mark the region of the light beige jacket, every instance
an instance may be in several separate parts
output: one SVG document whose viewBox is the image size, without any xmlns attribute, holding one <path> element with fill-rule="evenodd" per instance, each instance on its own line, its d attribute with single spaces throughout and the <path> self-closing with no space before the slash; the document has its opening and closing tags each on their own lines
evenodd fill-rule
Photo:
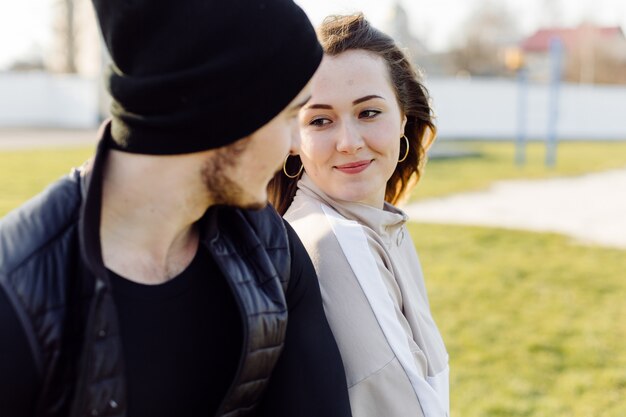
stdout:
<svg viewBox="0 0 626 417">
<path fill-rule="evenodd" d="M 299 235 L 311 257 L 319 277 L 325 311 L 341 353 L 346 372 L 353 417 L 444 417 L 449 415 L 449 403 L 448 356 L 442 339 L 431 314 L 420 263 L 405 224 L 407 217 L 402 211 L 386 203 L 384 210 L 357 203 L 335 201 L 319 190 L 306 175 L 298 183 L 299 189 L 285 217 Z"/>
</svg>

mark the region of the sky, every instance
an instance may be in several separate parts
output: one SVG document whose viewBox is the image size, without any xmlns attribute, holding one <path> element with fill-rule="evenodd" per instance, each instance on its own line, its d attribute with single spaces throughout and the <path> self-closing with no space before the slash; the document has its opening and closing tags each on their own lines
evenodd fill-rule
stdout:
<svg viewBox="0 0 626 417">
<path fill-rule="evenodd" d="M 505 3 L 519 19 L 519 26 L 523 33 L 529 34 L 539 26 L 554 23 L 566 26 L 578 25 L 584 19 L 603 25 L 619 25 L 626 32 L 626 0 L 428 0 L 295 0 L 306 12 L 314 24 L 319 24 L 326 15 L 362 11 L 374 25 L 383 28 L 389 16 L 394 1 L 399 1 L 407 10 L 412 26 L 413 34 L 419 37 L 431 50 L 438 51 L 444 50 L 462 37 L 461 27 L 469 12 L 488 1 Z M 52 44 L 53 18 L 59 0 L 0 0 L 0 69 L 5 69 L 12 61 L 50 49 Z M 552 9 L 546 9 L 545 4 L 553 4 Z M 85 3 L 90 0 L 77 0 Z"/>
</svg>

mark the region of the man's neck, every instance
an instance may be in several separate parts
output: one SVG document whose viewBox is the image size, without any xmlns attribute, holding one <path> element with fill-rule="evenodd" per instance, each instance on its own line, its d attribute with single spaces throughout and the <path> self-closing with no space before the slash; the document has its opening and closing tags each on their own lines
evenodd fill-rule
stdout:
<svg viewBox="0 0 626 417">
<path fill-rule="evenodd" d="M 103 198 L 100 231 L 103 258 L 105 266 L 119 275 L 133 281 L 146 284 L 160 284 L 181 273 L 191 262 L 198 248 L 199 238 L 196 222 L 204 213 L 209 204 L 203 191 L 202 183 L 189 168 L 190 160 L 185 164 L 175 157 L 158 157 L 128 154 L 112 151 L 106 163 L 103 182 Z"/>
</svg>

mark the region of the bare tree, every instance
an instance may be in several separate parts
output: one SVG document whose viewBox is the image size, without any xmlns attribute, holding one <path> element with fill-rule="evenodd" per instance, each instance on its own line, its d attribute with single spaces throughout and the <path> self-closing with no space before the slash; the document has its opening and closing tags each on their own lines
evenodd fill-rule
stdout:
<svg viewBox="0 0 626 417">
<path fill-rule="evenodd" d="M 54 26 L 57 49 L 57 54 L 53 59 L 50 66 L 52 70 L 65 73 L 76 73 L 78 69 L 77 61 L 78 47 L 76 39 L 77 35 L 76 12 L 77 0 L 57 0 L 55 5 L 56 7 L 56 17 Z"/>
<path fill-rule="evenodd" d="M 518 37 L 517 23 L 513 13 L 501 2 L 484 0 L 470 14 L 459 32 L 460 38 L 458 45 L 454 50 L 454 60 L 457 72 L 489 76 L 507 74 L 504 58 L 504 51 L 506 47 L 515 43 Z"/>
<path fill-rule="evenodd" d="M 65 37 L 66 51 L 67 51 L 65 63 L 66 71 L 70 73 L 77 73 L 76 56 L 75 25 L 75 9 L 74 4 L 75 0 L 63 0 L 65 7 L 65 16 L 66 26 Z"/>
</svg>

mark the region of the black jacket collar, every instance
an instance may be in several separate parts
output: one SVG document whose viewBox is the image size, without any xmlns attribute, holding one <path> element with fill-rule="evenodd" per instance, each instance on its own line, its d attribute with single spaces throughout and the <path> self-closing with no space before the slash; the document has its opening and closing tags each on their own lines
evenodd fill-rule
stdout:
<svg viewBox="0 0 626 417">
<path fill-rule="evenodd" d="M 102 203 L 102 188 L 104 173 L 104 168 L 110 145 L 111 137 L 110 132 L 111 124 L 109 120 L 100 129 L 100 137 L 95 156 L 91 165 L 86 171 L 82 181 L 83 201 L 80 212 L 79 223 L 79 238 L 82 257 L 88 269 L 100 280 L 105 280 L 99 284 L 108 284 L 108 279 L 102 256 L 100 237 L 100 230 Z"/>
</svg>

